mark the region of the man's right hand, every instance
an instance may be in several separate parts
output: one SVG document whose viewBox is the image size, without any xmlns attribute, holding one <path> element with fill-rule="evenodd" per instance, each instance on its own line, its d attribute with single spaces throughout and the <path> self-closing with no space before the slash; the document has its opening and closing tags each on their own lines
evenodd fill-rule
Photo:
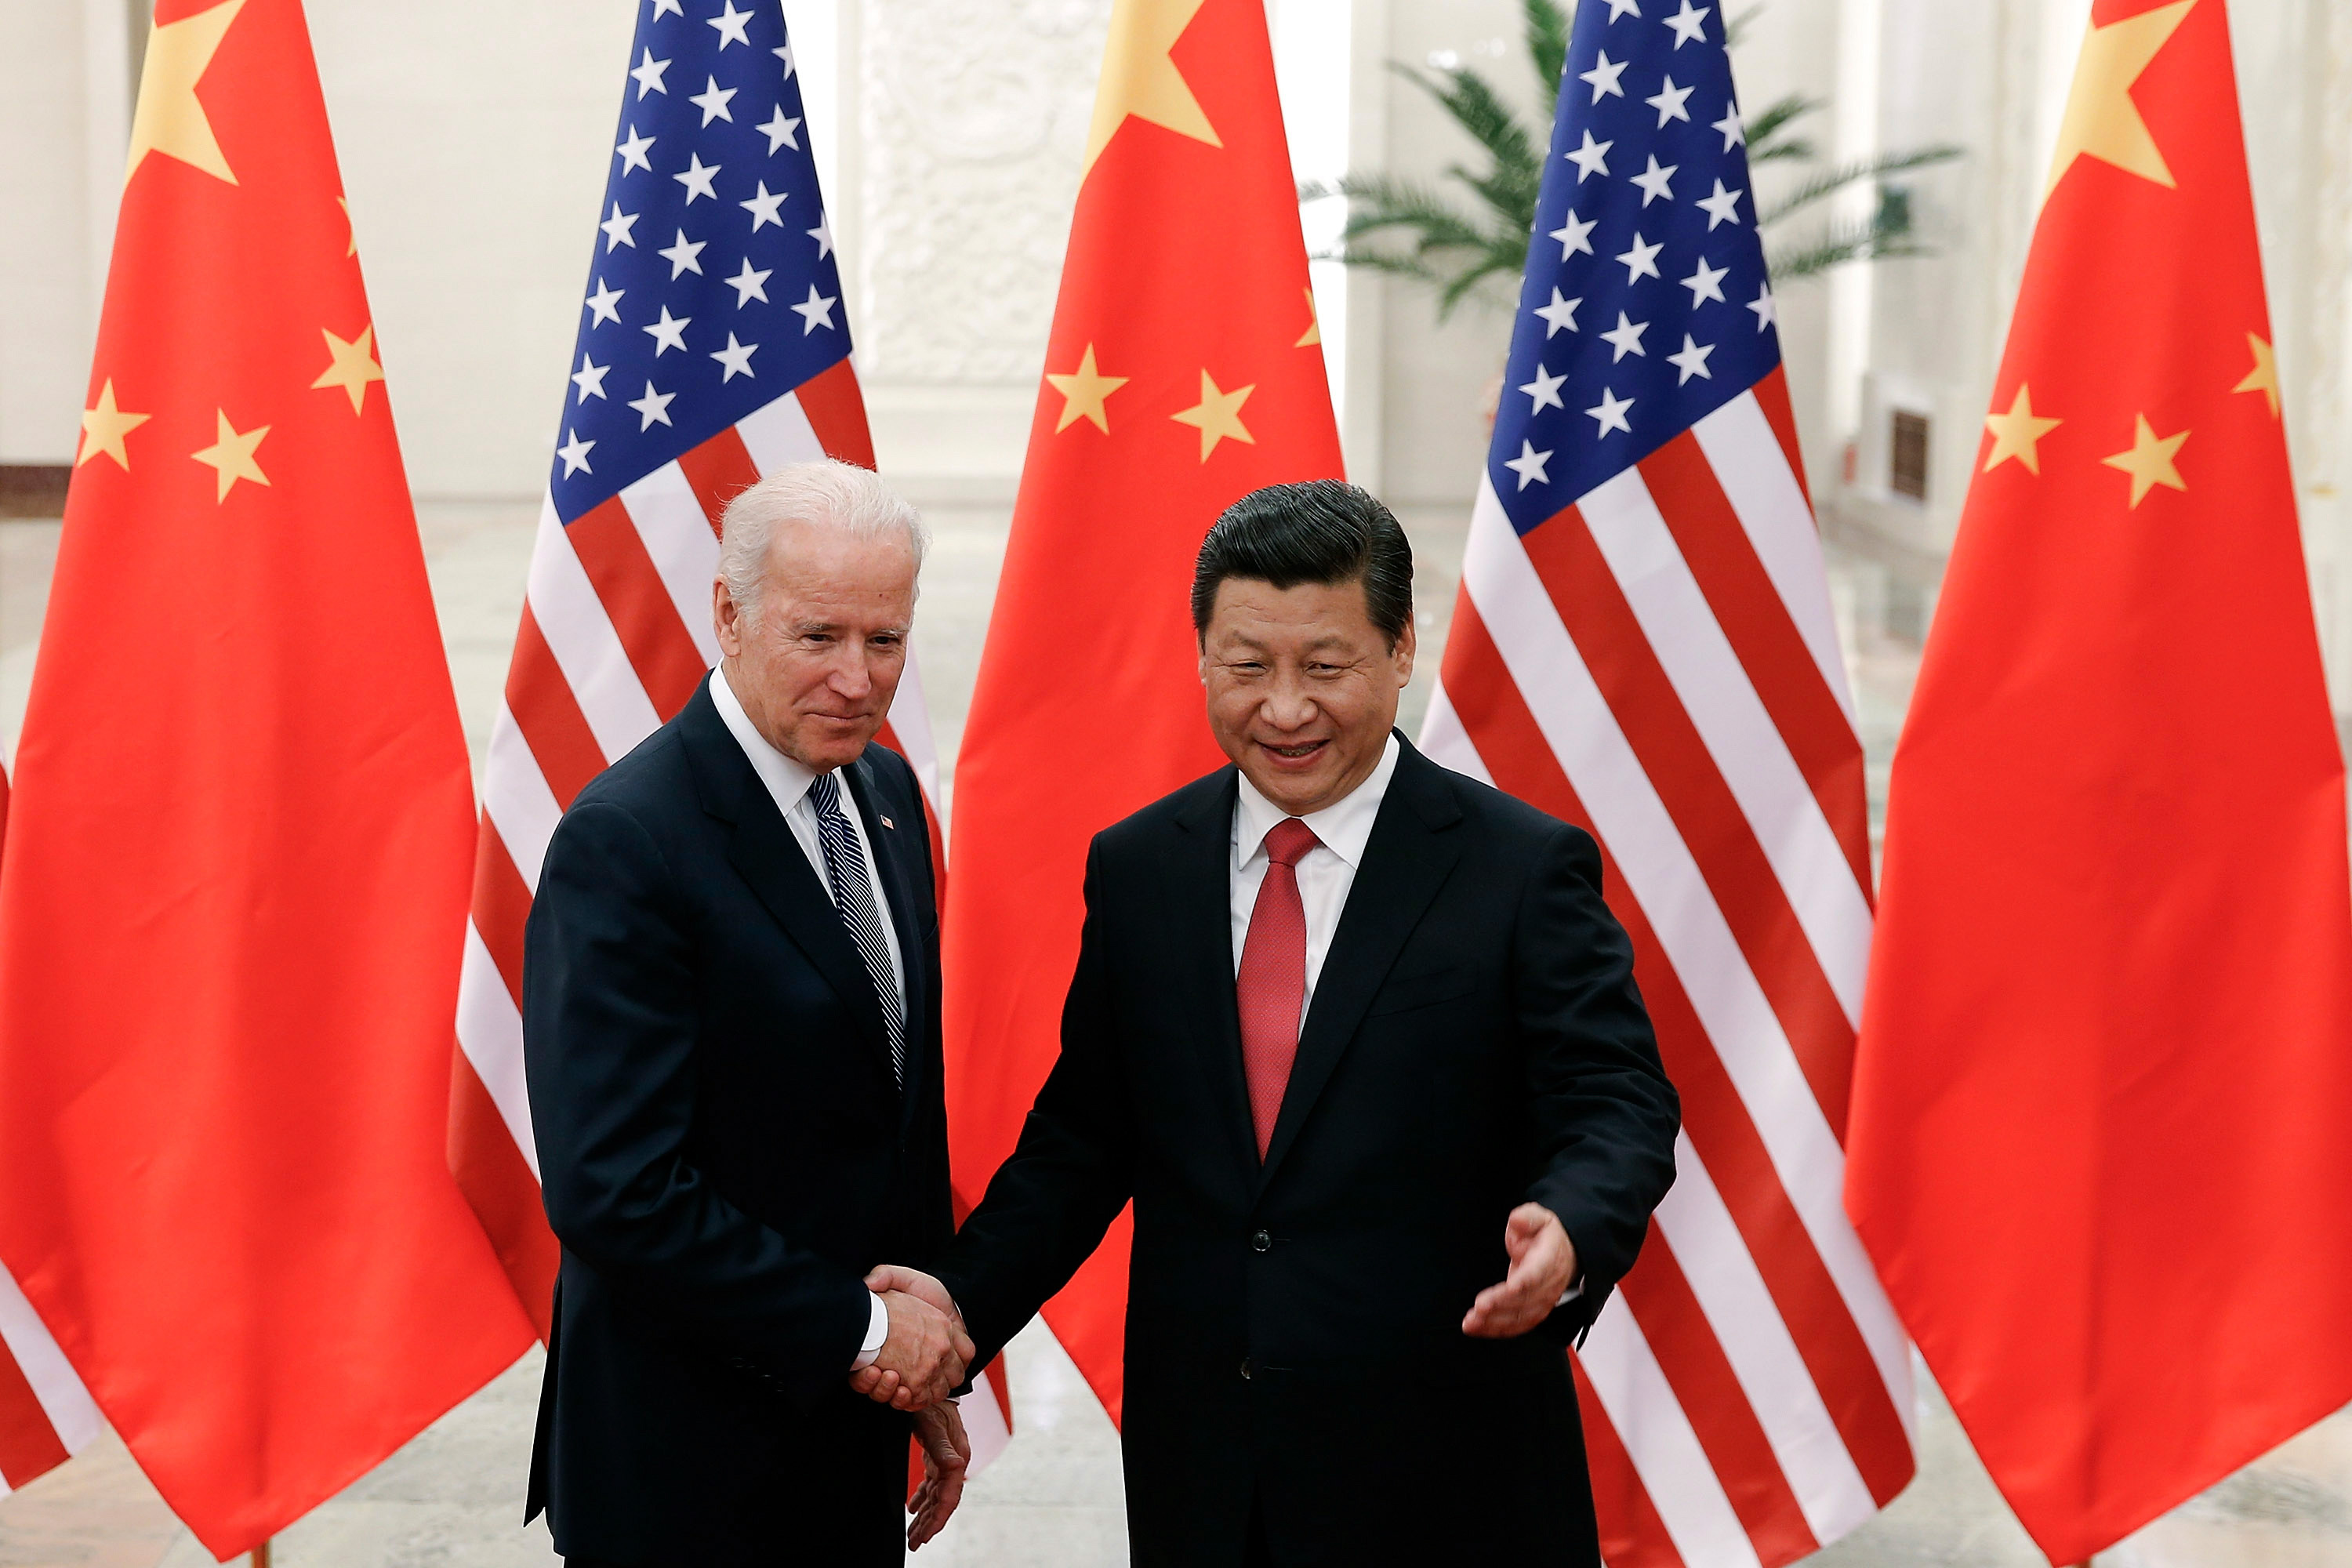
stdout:
<svg viewBox="0 0 2352 1568">
<path fill-rule="evenodd" d="M 922 1409 L 942 1399 L 961 1382 L 975 1349 L 956 1316 L 918 1295 L 869 1279 L 868 1284 L 881 1294 L 888 1319 L 887 1336 L 875 1363 L 851 1376 L 854 1390 L 905 1412 Z"/>
</svg>

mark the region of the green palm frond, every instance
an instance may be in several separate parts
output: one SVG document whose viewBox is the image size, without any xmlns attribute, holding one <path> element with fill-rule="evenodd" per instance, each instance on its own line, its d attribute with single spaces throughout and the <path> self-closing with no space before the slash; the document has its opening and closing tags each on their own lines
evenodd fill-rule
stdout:
<svg viewBox="0 0 2352 1568">
<path fill-rule="evenodd" d="M 1830 196 L 1859 182 L 1879 180 L 1885 176 L 1958 158 L 1961 149 L 1945 144 L 1868 158 L 1835 167 L 1804 182 L 1759 212 L 1759 226 L 1770 225 L 1808 205 Z"/>
<path fill-rule="evenodd" d="M 1390 67 L 1428 95 L 1484 153 L 1484 167 L 1459 162 L 1444 169 L 1440 184 L 1361 173 L 1299 186 L 1301 203 L 1344 198 L 1349 210 L 1336 247 L 1316 257 L 1412 279 L 1436 289 L 1441 321 L 1469 298 L 1509 306 L 1491 284 L 1523 273 L 1549 147 L 1548 124 L 1532 127 L 1484 76 L 1465 66 Z M 1879 201 L 1870 219 L 1833 222 L 1795 243 L 1770 247 L 1769 260 L 1776 279 L 1809 277 L 1845 262 L 1926 253 L 1914 237 L 1907 192 L 1885 178 L 1957 158 L 1960 149 L 1938 145 L 1883 154 L 1812 174 L 1760 213 L 1759 229 L 1863 182 L 1879 182 Z M 1772 102 L 1743 122 L 1749 164 L 1816 163 L 1819 150 L 1794 128 L 1826 105 L 1793 92 Z M 1573 0 L 1521 0 L 1525 46 L 1543 99 L 1556 102 L 1567 59 Z M 1726 20 L 1733 43 L 1762 7 L 1759 3 Z M 1465 205 L 1451 198 L 1459 191 L 1474 199 Z"/>
<path fill-rule="evenodd" d="M 1304 184 L 1299 189 L 1302 202 L 1344 195 L 1350 199 L 1349 214 L 1336 247 L 1315 255 L 1313 259 L 1339 261 L 1432 284 L 1440 290 L 1440 320 L 1447 319 L 1464 300 L 1479 294 L 1481 285 L 1498 275 L 1513 279 L 1525 269 L 1526 234 L 1505 227 L 1481 227 L 1461 216 L 1427 186 L 1378 176 L 1349 176 L 1337 182 Z M 1486 301 L 1507 308 L 1508 300 L 1482 294 Z"/>
<path fill-rule="evenodd" d="M 1333 182 L 1309 182 L 1299 186 L 1302 203 L 1342 195 L 1349 200 L 1349 216 L 1339 236 L 1343 245 L 1389 229 L 1406 228 L 1416 232 L 1418 251 L 1483 246 L 1490 237 L 1455 211 L 1438 193 L 1418 183 L 1379 174 L 1349 174 Z"/>
<path fill-rule="evenodd" d="M 1522 0 L 1527 38 L 1539 95 L 1555 95 L 1565 72 L 1571 21 L 1570 10 L 1553 0 Z"/>
<path fill-rule="evenodd" d="M 1793 245 L 1769 247 L 1767 257 L 1768 275 L 1777 283 L 1815 276 L 1840 265 L 1853 261 L 1923 255 L 1926 249 L 1909 237 L 1907 224 L 1891 227 L 1877 215 L 1869 220 L 1830 225 Z"/>
<path fill-rule="evenodd" d="M 1310 258 L 1316 260 L 1336 260 L 1349 266 L 1405 278 L 1442 289 L 1450 285 L 1450 277 L 1415 257 L 1360 249 L 1343 250 L 1311 254 Z"/>
<path fill-rule="evenodd" d="M 1541 165 L 1523 167 L 1500 163 L 1490 172 L 1481 176 L 1461 164 L 1449 165 L 1446 174 L 1477 194 L 1491 211 L 1502 232 L 1516 235 L 1522 248 L 1533 226 L 1540 191 Z"/>
<path fill-rule="evenodd" d="M 1749 165 L 1780 159 L 1811 160 L 1816 154 L 1814 144 L 1805 138 L 1781 135 L 1790 123 L 1824 107 L 1823 102 L 1793 93 L 1780 99 L 1744 122 Z"/>
<path fill-rule="evenodd" d="M 1490 279 L 1500 279 L 1507 286 L 1517 281 L 1526 266 L 1526 243 L 1522 239 L 1516 247 L 1516 256 L 1501 246 L 1492 246 L 1477 261 L 1457 272 L 1440 292 L 1439 321 L 1447 319 L 1463 300 L 1470 296 Z M 1507 310 L 1512 302 L 1507 298 L 1492 298 L 1487 301 Z"/>
<path fill-rule="evenodd" d="M 1453 67 L 1431 74 L 1404 65 L 1391 65 L 1391 69 L 1423 90 L 1453 117 L 1500 168 L 1540 169 L 1541 157 L 1529 129 L 1502 100 L 1494 86 L 1468 67 Z"/>
</svg>

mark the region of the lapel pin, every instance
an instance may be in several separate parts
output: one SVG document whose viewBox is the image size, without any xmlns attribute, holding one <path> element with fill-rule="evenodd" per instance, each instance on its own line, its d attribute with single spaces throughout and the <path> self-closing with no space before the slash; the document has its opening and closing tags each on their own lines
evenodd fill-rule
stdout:
<svg viewBox="0 0 2352 1568">
<path fill-rule="evenodd" d="M 891 818 L 883 815 L 879 819 L 882 826 L 887 829 L 895 829 L 895 825 Z"/>
</svg>

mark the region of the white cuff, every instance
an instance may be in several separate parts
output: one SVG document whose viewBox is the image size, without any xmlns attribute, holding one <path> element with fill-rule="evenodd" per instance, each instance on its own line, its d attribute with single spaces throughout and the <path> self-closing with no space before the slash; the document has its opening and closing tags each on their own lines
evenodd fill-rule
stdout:
<svg viewBox="0 0 2352 1568">
<path fill-rule="evenodd" d="M 861 1352 L 851 1366 L 853 1372 L 864 1370 L 877 1361 L 887 1337 L 889 1325 L 888 1311 L 881 1294 L 871 1295 L 871 1312 L 868 1330 Z"/>
<path fill-rule="evenodd" d="M 1556 1308 L 1579 1299 L 1584 1294 L 1584 1284 L 1580 1279 L 1565 1289 L 1556 1303 Z"/>
</svg>

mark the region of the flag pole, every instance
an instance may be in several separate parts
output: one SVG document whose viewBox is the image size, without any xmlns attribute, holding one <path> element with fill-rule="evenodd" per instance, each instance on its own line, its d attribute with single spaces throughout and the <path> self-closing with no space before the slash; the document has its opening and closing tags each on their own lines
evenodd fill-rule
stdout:
<svg viewBox="0 0 2352 1568">
<path fill-rule="evenodd" d="M 251 1568 L 271 1568 L 273 1539 L 265 1538 L 250 1551 L 249 1558 Z"/>
</svg>

